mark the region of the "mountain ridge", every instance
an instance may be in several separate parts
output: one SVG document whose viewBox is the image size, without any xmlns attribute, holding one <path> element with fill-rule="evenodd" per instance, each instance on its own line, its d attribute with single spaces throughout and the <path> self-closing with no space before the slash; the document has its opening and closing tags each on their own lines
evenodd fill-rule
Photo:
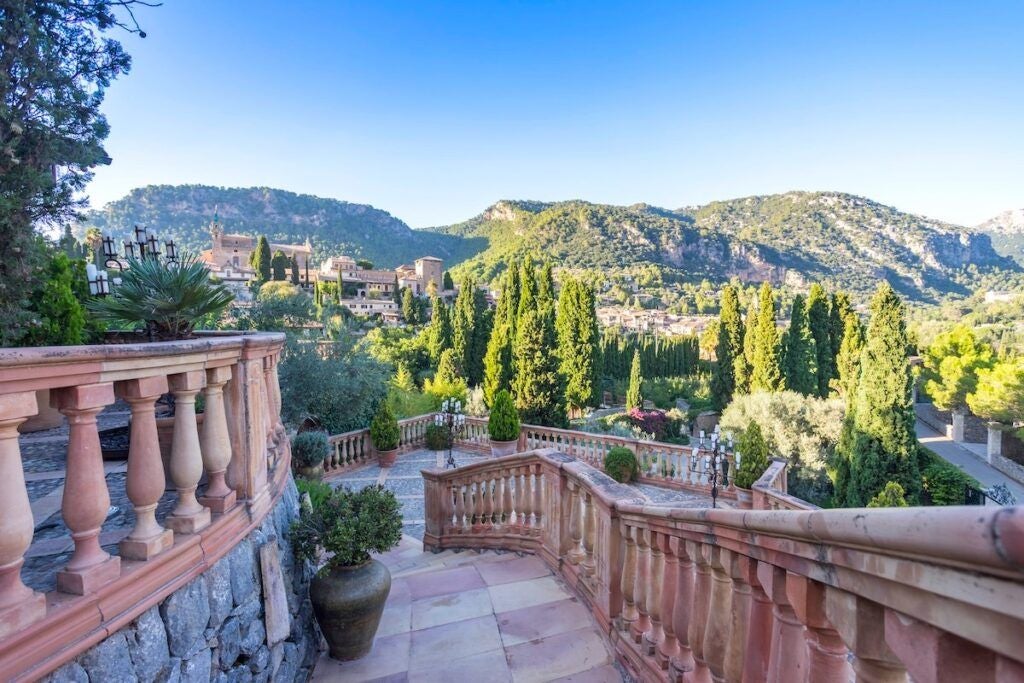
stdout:
<svg viewBox="0 0 1024 683">
<path fill-rule="evenodd" d="M 1024 208 L 1005 211 L 977 225 L 974 229 L 990 236 L 993 246 L 1000 254 L 1014 258 L 1019 264 L 1024 265 Z"/>
</svg>

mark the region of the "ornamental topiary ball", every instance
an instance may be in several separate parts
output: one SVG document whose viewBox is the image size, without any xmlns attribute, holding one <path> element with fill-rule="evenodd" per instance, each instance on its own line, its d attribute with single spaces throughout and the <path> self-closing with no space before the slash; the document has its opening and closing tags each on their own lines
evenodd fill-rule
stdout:
<svg viewBox="0 0 1024 683">
<path fill-rule="evenodd" d="M 620 483 L 626 483 L 635 480 L 639 475 L 639 466 L 636 458 L 633 452 L 628 448 L 619 446 L 611 448 L 605 456 L 604 465 L 604 472 Z"/>
</svg>

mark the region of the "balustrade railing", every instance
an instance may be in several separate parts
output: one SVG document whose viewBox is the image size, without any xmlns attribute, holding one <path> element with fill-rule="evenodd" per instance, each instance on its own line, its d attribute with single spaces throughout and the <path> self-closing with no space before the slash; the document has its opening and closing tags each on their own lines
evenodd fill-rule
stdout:
<svg viewBox="0 0 1024 683">
<path fill-rule="evenodd" d="M 333 452 L 323 462 L 325 473 L 335 473 L 357 468 L 375 461 L 376 451 L 373 446 L 368 427 L 328 437 Z M 434 413 L 398 420 L 400 438 L 399 445 L 400 450 L 409 450 L 420 446 L 425 442 L 426 428 L 434 422 Z"/>
<path fill-rule="evenodd" d="M 291 454 L 281 421 L 276 364 L 284 342 L 283 334 L 208 334 L 194 340 L 148 344 L 0 349 L 0 680 L 34 679 L 57 667 L 148 609 L 223 556 L 263 518 L 282 489 Z M 37 398 L 48 394 L 50 402 L 67 418 L 68 434 L 61 511 L 74 547 L 65 565 L 54 569 L 57 589 L 45 595 L 26 586 L 20 574 L 34 535 L 34 519 L 26 486 L 17 426 L 41 410 Z M 120 397 L 127 402 L 131 414 L 125 491 L 134 509 L 134 525 L 111 554 L 101 546 L 101 530 L 111 505 L 97 425 L 97 414 Z M 155 512 L 166 486 L 155 412 L 155 401 L 169 391 L 174 397 L 173 435 L 168 468 L 175 493 L 175 508 L 161 523 Z M 205 417 L 197 421 L 195 405 L 198 396 L 204 397 Z M 203 474 L 208 482 L 199 496 Z"/>
<path fill-rule="evenodd" d="M 636 678 L 645 681 L 751 681 L 841 683 L 852 681 L 1024 681 L 1024 511 L 1020 508 L 925 508 L 834 510 L 710 510 L 651 505 L 634 489 L 619 484 L 588 465 L 553 449 L 541 449 L 478 463 L 453 470 L 425 469 L 426 548 L 504 548 L 537 553 L 577 591 Z"/>
</svg>

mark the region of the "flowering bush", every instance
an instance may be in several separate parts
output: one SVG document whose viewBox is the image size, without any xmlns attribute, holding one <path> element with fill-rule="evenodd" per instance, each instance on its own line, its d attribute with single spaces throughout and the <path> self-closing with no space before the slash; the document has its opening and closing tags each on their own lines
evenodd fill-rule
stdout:
<svg viewBox="0 0 1024 683">
<path fill-rule="evenodd" d="M 633 408 L 626 412 L 631 424 L 645 433 L 654 435 L 655 440 L 664 440 L 669 434 L 669 428 L 670 424 L 664 412 L 660 410 L 646 410 L 639 408 Z"/>
</svg>

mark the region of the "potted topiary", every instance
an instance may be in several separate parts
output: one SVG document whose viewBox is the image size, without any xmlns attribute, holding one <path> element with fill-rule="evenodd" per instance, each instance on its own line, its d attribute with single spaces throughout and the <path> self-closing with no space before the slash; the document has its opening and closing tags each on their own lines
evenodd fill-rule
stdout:
<svg viewBox="0 0 1024 683">
<path fill-rule="evenodd" d="M 520 422 L 518 413 L 508 391 L 503 389 L 496 394 L 489 418 L 488 425 L 491 452 L 493 457 L 510 455 L 516 452 L 520 433 Z"/>
<path fill-rule="evenodd" d="M 639 475 L 639 465 L 634 454 L 628 447 L 618 446 L 610 449 L 605 457 L 604 464 L 604 472 L 620 483 L 627 483 L 636 479 Z"/>
<path fill-rule="evenodd" d="M 737 488 L 737 506 L 741 509 L 752 509 L 752 495 L 751 486 L 763 475 L 770 463 L 768 446 L 757 423 L 751 421 L 738 440 L 735 452 L 739 465 L 734 477 L 734 483 Z"/>
<path fill-rule="evenodd" d="M 379 485 L 372 485 L 359 490 L 318 491 L 319 502 L 315 505 L 305 493 L 299 518 L 292 523 L 290 535 L 297 558 L 316 563 L 325 560 L 310 584 L 309 594 L 316 619 L 328 643 L 330 657 L 340 660 L 351 660 L 364 656 L 371 648 L 391 586 L 391 573 L 382 563 L 371 558 L 370 552 L 384 553 L 397 545 L 401 538 L 402 521 L 399 503 L 393 493 Z"/>
<path fill-rule="evenodd" d="M 378 462 L 381 467 L 389 467 L 393 465 L 396 459 L 400 440 L 400 434 L 397 421 L 387 401 L 382 401 L 376 413 L 371 422 L 370 431 L 371 440 L 378 454 Z"/>
<path fill-rule="evenodd" d="M 322 431 L 307 431 L 296 434 L 292 439 L 291 444 L 292 459 L 295 464 L 297 474 L 304 479 L 318 479 L 323 476 L 325 459 L 330 456 L 330 445 L 327 434 Z"/>
</svg>

